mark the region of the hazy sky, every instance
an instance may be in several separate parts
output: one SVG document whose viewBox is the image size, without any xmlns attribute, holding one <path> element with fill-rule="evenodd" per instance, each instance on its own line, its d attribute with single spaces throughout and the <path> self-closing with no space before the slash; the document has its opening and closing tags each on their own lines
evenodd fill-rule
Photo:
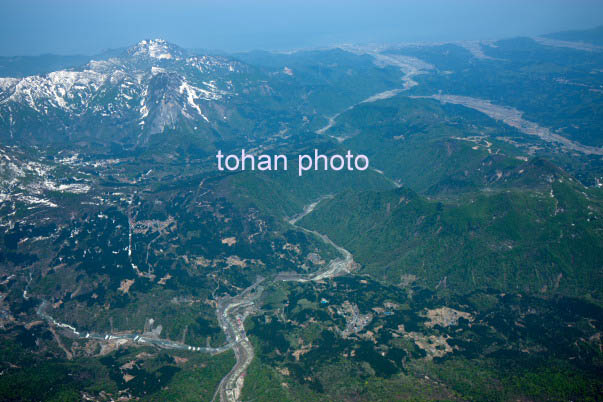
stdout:
<svg viewBox="0 0 603 402">
<path fill-rule="evenodd" d="M 0 0 L 0 55 L 26 55 L 46 53 L 73 54 L 92 54 L 105 49 L 128 46 L 144 38 L 163 38 L 187 48 L 204 48 L 234 51 L 253 49 L 287 49 L 349 43 L 459 40 L 466 39 L 494 39 L 519 35 L 534 35 L 568 29 L 588 28 L 603 24 L 603 0 L 402 0 L 398 1 L 376 0 L 371 1 L 339 0 L 279 0 L 250 1 L 238 0 L 206 1 L 179 0 L 163 1 L 145 0 Z"/>
</svg>

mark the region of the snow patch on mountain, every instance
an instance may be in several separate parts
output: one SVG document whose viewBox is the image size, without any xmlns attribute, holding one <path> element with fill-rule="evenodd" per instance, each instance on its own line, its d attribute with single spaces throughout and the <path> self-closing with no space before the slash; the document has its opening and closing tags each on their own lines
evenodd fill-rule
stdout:
<svg viewBox="0 0 603 402">
<path fill-rule="evenodd" d="M 138 56 L 147 57 L 160 60 L 181 60 L 185 55 L 184 50 L 175 45 L 169 43 L 162 39 L 154 39 L 150 40 L 143 40 L 128 50 L 128 53 L 133 56 Z"/>
<path fill-rule="evenodd" d="M 48 106 L 68 110 L 74 110 L 86 105 L 94 92 L 96 92 L 106 79 L 106 75 L 91 70 L 77 71 L 71 71 L 61 70 L 42 76 L 38 75 L 26 77 L 21 79 L 13 86 L 8 89 L 12 94 L 8 97 L 3 99 L 0 103 L 6 103 L 12 101 L 26 104 L 38 112 L 47 111 Z"/>
<path fill-rule="evenodd" d="M 239 73 L 243 71 L 243 64 L 239 62 L 220 56 L 196 56 L 187 58 L 186 63 L 190 66 L 197 69 L 203 73 L 213 73 L 217 72 L 226 73 Z"/>
<path fill-rule="evenodd" d="M 19 201 L 31 205 L 44 205 L 50 207 L 58 207 L 56 204 L 47 199 L 48 192 L 57 192 L 77 194 L 88 193 L 91 189 L 88 179 L 78 174 L 74 175 L 63 175 L 63 168 L 68 167 L 74 167 L 74 158 L 78 159 L 76 154 L 73 158 L 66 158 L 53 162 L 31 160 L 32 154 L 17 147 L 0 147 L 0 201 Z"/>
<path fill-rule="evenodd" d="M 162 73 L 168 73 L 166 72 L 168 71 L 163 68 L 157 67 L 152 65 L 151 70 L 152 75 L 154 75 Z"/>
<path fill-rule="evenodd" d="M 195 109 L 202 118 L 208 122 L 209 122 L 208 118 L 204 115 L 200 108 L 195 102 L 196 99 L 211 99 L 211 95 L 218 96 L 211 92 L 202 90 L 199 88 L 194 87 L 183 81 L 179 89 L 180 94 L 186 92 L 188 104 Z"/>
<path fill-rule="evenodd" d="M 20 79 L 7 77 L 8 78 L 0 78 L 0 90 L 2 91 L 6 91 L 15 86 L 19 81 L 19 80 Z"/>
<path fill-rule="evenodd" d="M 102 60 L 91 60 L 81 69 L 60 70 L 43 75 L 35 75 L 22 78 L 0 78 L 0 125 L 12 139 L 23 123 L 31 127 L 46 127 L 63 132 L 68 136 L 77 136 L 77 130 L 99 124 L 110 124 L 126 132 L 134 127 L 142 135 L 162 132 L 166 127 L 175 128 L 183 117 L 188 120 L 209 122 L 216 107 L 209 107 L 206 102 L 216 102 L 238 94 L 231 75 L 246 72 L 249 68 L 245 63 L 222 56 L 187 56 L 184 50 L 161 39 L 144 40 L 133 46 L 120 56 Z M 25 109 L 30 109 L 38 113 L 28 113 Z"/>
</svg>

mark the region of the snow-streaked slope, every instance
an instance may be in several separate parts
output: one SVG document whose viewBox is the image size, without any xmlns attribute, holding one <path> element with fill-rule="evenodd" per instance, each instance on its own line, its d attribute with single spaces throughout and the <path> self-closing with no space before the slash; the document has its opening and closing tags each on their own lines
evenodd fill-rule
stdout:
<svg viewBox="0 0 603 402">
<path fill-rule="evenodd" d="M 3 93 L 11 94 L 3 98 L 0 104 L 5 104 L 11 102 L 26 104 L 37 112 L 48 113 L 49 108 L 59 108 L 65 110 L 79 111 L 87 105 L 93 94 L 97 91 L 107 78 L 105 74 L 90 70 L 78 71 L 68 71 L 64 70 L 50 73 L 44 76 L 31 76 L 18 80 L 10 78 L 1 78 L 0 83 Z"/>
<path fill-rule="evenodd" d="M 186 56 L 186 52 L 178 46 L 169 43 L 162 39 L 149 39 L 141 41 L 136 45 L 127 50 L 131 56 L 146 57 L 161 60 L 180 60 Z"/>
<path fill-rule="evenodd" d="M 211 102 L 225 101 L 227 97 L 237 95 L 232 76 L 247 70 L 241 62 L 221 56 L 188 56 L 184 50 L 161 39 L 142 41 L 128 49 L 119 57 L 91 61 L 80 69 L 62 70 L 43 75 L 35 75 L 22 78 L 0 77 L 0 137 L 8 133 L 10 138 L 24 131 L 48 131 L 70 135 L 76 130 L 89 132 L 99 127 L 99 123 L 113 125 L 116 130 L 142 132 L 150 129 L 152 134 L 161 132 L 167 127 L 174 128 L 182 118 L 190 120 L 194 125 L 211 124 L 210 118 L 205 111 Z"/>
<path fill-rule="evenodd" d="M 72 158 L 56 160 L 52 162 L 38 159 L 35 154 L 35 149 L 25 151 L 16 146 L 0 146 L 0 202 L 22 202 L 28 205 L 55 207 L 58 205 L 48 199 L 48 192 L 83 194 L 90 191 L 91 185 L 86 175 L 79 172 L 73 162 L 77 155 Z"/>
</svg>

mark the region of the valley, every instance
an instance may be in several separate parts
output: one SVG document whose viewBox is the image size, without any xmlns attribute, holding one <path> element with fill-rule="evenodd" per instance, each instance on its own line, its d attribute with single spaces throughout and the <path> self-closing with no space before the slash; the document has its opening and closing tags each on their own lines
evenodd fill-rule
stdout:
<svg viewBox="0 0 603 402">
<path fill-rule="evenodd" d="M 260 297 L 263 291 L 263 286 L 268 286 L 264 278 L 259 278 L 253 285 L 234 297 L 228 297 L 220 300 L 217 315 L 223 331 L 227 334 L 227 339 L 232 342 L 237 362 L 231 371 L 222 379 L 214 397 L 219 395 L 220 401 L 239 401 L 244 382 L 246 371 L 254 357 L 253 346 L 247 337 L 243 323 L 247 317 L 256 311 L 255 300 Z M 325 242 L 338 250 L 345 257 L 332 260 L 324 271 L 302 275 L 294 273 L 279 273 L 273 281 L 290 281 L 299 282 L 323 280 L 351 272 L 355 264 L 351 254 L 346 250 L 336 245 L 327 237 L 316 232 L 305 230 L 309 233 L 318 237 Z M 304 231 L 295 223 L 311 212 L 322 199 L 305 206 L 303 212 L 288 220 L 290 224 Z"/>
<path fill-rule="evenodd" d="M 603 171 L 600 124 L 603 55 L 598 44 L 587 42 L 596 31 L 582 33 L 583 42 L 564 36 L 462 42 L 343 46 L 287 52 L 255 51 L 229 54 L 183 48 L 161 39 L 145 39 L 128 47 L 88 57 L 39 56 L 35 69 L 24 59 L 1 58 L 0 110 L 0 400 L 282 401 L 473 400 L 598 400 L 601 390 L 603 314 Z M 271 169 L 250 169 L 250 156 L 271 156 Z"/>
</svg>

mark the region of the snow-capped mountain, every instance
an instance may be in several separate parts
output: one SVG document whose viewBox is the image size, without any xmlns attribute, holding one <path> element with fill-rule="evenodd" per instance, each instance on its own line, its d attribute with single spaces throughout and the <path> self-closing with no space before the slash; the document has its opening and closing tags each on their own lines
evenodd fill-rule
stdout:
<svg viewBox="0 0 603 402">
<path fill-rule="evenodd" d="M 127 53 L 132 56 L 147 57 L 156 59 L 175 60 L 180 60 L 186 57 L 186 52 L 185 50 L 162 39 L 153 39 L 149 40 L 143 40 L 134 46 L 128 49 Z"/>
<path fill-rule="evenodd" d="M 76 139 L 86 136 L 98 137 L 110 132 L 112 141 L 125 137 L 136 138 L 138 143 L 146 136 L 161 133 L 167 128 L 174 129 L 181 127 L 200 132 L 202 128 L 211 129 L 228 120 L 229 110 L 228 103 L 239 94 L 236 82 L 244 82 L 246 86 L 252 85 L 245 75 L 250 69 L 247 65 L 230 58 L 219 56 L 189 56 L 184 49 L 160 39 L 142 41 L 128 49 L 119 56 L 98 60 L 92 60 L 80 68 L 52 72 L 47 74 L 16 78 L 10 77 L 0 78 L 0 138 L 8 139 L 27 138 L 35 142 Z"/>
<path fill-rule="evenodd" d="M 2 105 L 12 102 L 27 105 L 36 112 L 48 114 L 50 108 L 56 108 L 76 112 L 81 111 L 82 107 L 87 105 L 89 101 L 107 79 L 107 75 L 87 69 L 82 71 L 61 71 L 53 72 L 44 76 L 32 76 L 21 79 L 7 78 L 0 78 L 0 87 L 2 91 Z"/>
<path fill-rule="evenodd" d="M 36 75 L 0 78 L 0 142 L 8 144 L 42 145 L 53 144 L 73 144 L 73 148 L 86 148 L 95 152 L 117 149 L 131 149 L 168 141 L 176 148 L 201 150 L 209 155 L 218 144 L 224 151 L 228 148 L 267 146 L 279 141 L 279 136 L 296 134 L 301 138 L 312 131 L 313 119 L 320 120 L 339 111 L 342 99 L 360 101 L 379 89 L 389 88 L 392 84 L 381 79 L 383 67 L 375 64 L 372 57 L 353 54 L 340 49 L 287 55 L 253 52 L 238 55 L 237 58 L 191 52 L 160 39 L 142 41 L 127 49 L 108 51 L 76 67 Z M 374 72 L 376 86 L 358 87 L 353 76 L 368 71 Z M 394 72 L 395 79 L 403 73 Z M 182 141 L 195 145 L 183 146 Z"/>
</svg>

